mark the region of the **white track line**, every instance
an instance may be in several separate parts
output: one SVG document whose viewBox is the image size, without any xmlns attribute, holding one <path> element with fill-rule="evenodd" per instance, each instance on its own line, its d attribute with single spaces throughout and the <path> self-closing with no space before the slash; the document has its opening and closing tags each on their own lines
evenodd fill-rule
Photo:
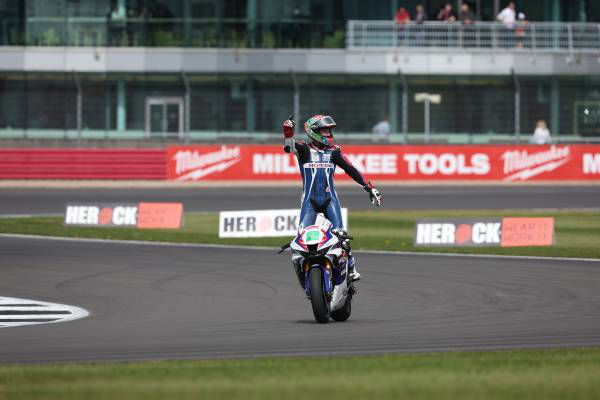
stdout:
<svg viewBox="0 0 600 400">
<path fill-rule="evenodd" d="M 0 237 L 33 239 L 63 241 L 78 241 L 92 243 L 104 243 L 127 244 L 158 246 L 185 247 L 198 248 L 221 248 L 240 249 L 261 250 L 278 251 L 279 247 L 212 244 L 190 243 L 156 242 L 148 241 L 104 239 L 78 238 L 35 235 L 0 233 Z M 600 259 L 586 258 L 552 257 L 511 255 L 492 255 L 480 254 L 458 253 L 417 252 L 374 250 L 354 250 L 355 253 L 391 255 L 418 256 L 470 257 L 475 258 L 509 259 L 540 260 L 553 261 L 551 260 L 562 261 L 600 262 Z M 282 240 L 282 245 L 285 241 L 286 240 Z"/>
<path fill-rule="evenodd" d="M 89 312 L 81 308 L 69 305 L 27 299 L 7 297 L 0 297 L 0 327 L 3 328 L 20 326 L 45 324 L 71 321 L 89 316 Z"/>
</svg>

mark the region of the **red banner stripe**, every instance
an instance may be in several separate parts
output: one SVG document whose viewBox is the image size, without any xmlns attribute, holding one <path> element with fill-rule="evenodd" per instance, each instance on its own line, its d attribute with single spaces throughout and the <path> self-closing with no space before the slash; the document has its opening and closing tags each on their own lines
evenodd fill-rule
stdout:
<svg viewBox="0 0 600 400">
<path fill-rule="evenodd" d="M 344 146 L 343 151 L 350 161 L 369 179 L 376 181 L 436 180 L 477 180 L 515 182 L 553 180 L 600 180 L 600 145 L 560 145 L 547 146 L 520 145 L 458 146 Z M 284 153 L 281 146 L 237 145 L 211 145 L 207 146 L 176 146 L 167 148 L 167 178 L 171 180 L 188 181 L 221 180 L 249 180 L 263 181 L 299 179 L 299 171 L 293 154 Z M 344 180 L 349 178 L 338 168 L 336 178 Z"/>
</svg>

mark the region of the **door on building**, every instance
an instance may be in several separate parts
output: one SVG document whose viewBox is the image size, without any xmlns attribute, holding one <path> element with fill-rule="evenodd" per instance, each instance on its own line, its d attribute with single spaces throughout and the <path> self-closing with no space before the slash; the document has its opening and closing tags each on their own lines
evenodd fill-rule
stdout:
<svg viewBox="0 0 600 400">
<path fill-rule="evenodd" d="M 183 98 L 179 97 L 148 97 L 146 100 L 146 137 L 172 137 L 183 138 L 183 114 L 184 110 L 183 103 Z"/>
</svg>

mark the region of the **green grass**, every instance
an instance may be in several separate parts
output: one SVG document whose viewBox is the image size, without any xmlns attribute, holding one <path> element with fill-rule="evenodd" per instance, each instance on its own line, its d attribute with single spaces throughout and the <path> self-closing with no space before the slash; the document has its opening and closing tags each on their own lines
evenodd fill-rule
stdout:
<svg viewBox="0 0 600 400">
<path fill-rule="evenodd" d="M 555 350 L 476 352 L 317 358 L 265 358 L 246 360 L 204 361 L 164 361 L 160 362 L 0 366 L 0 399 L 162 399 L 166 398 L 185 399 L 354 399 L 508 399 L 591 399 L 600 398 L 600 349 L 563 349 Z"/>
<path fill-rule="evenodd" d="M 600 258 L 600 211 L 512 211 L 508 210 L 444 211 L 374 211 L 352 211 L 349 216 L 350 233 L 355 237 L 352 248 L 375 250 L 493 254 Z M 469 247 L 465 248 L 451 247 L 413 247 L 412 240 L 415 219 L 424 218 L 457 218 L 500 217 L 505 216 L 555 217 L 556 242 L 554 246 L 546 247 L 526 247 L 510 248 L 488 247 Z M 62 217 L 14 218 L 0 219 L 0 232 L 75 237 L 195 243 L 207 243 L 270 246 L 279 246 L 291 238 L 277 238 L 227 239 L 218 239 L 218 215 L 214 214 L 185 214 L 185 228 L 178 230 L 140 230 L 128 228 L 91 228 L 62 226 Z"/>
</svg>

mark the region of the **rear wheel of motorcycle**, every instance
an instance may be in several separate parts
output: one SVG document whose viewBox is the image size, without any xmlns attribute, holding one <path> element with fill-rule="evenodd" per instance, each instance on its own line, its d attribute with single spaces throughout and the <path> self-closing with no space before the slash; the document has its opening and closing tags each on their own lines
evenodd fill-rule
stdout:
<svg viewBox="0 0 600 400">
<path fill-rule="evenodd" d="M 347 296 L 344 305 L 340 308 L 332 312 L 331 313 L 331 318 L 336 321 L 341 322 L 345 321 L 350 317 L 351 313 L 351 296 Z"/>
<path fill-rule="evenodd" d="M 310 285 L 310 295 L 313 312 L 316 321 L 320 323 L 327 323 L 329 320 L 329 309 L 324 290 L 322 271 L 318 268 L 312 268 L 309 273 Z"/>
</svg>

